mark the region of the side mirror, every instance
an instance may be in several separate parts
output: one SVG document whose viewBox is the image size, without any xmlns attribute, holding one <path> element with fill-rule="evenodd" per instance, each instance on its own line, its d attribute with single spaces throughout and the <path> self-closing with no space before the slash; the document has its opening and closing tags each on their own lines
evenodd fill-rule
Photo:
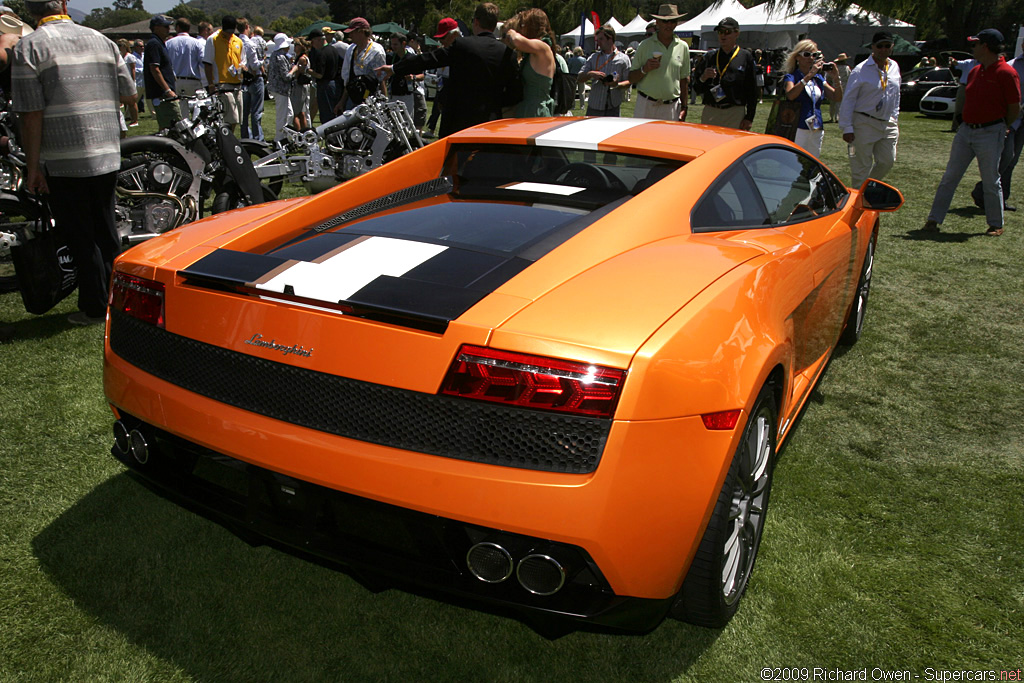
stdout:
<svg viewBox="0 0 1024 683">
<path fill-rule="evenodd" d="M 861 207 L 868 210 L 881 211 L 894 211 L 901 207 L 904 202 L 902 194 L 895 188 L 880 181 L 868 178 L 860 188 L 860 199 Z"/>
</svg>

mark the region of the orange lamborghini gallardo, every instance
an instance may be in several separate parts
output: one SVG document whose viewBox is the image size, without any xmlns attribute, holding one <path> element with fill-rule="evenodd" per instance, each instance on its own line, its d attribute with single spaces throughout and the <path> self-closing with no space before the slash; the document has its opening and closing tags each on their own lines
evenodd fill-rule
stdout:
<svg viewBox="0 0 1024 683">
<path fill-rule="evenodd" d="M 879 212 L 898 209 L 902 196 L 874 179 L 850 190 L 822 163 L 781 138 L 702 126 L 622 118 L 502 120 L 459 132 L 322 194 L 230 211 L 127 250 L 115 264 L 106 334 L 104 389 L 115 416 L 113 453 L 147 486 L 248 538 L 269 539 L 344 566 L 520 610 L 635 630 L 650 629 L 668 614 L 714 628 L 728 622 L 748 584 L 762 537 L 776 454 L 835 348 L 860 336 L 872 277 Z"/>
</svg>

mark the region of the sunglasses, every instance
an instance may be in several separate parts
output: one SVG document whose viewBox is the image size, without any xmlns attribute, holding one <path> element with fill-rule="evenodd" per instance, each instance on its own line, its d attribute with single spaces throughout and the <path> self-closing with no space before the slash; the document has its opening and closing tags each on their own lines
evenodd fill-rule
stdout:
<svg viewBox="0 0 1024 683">
<path fill-rule="evenodd" d="M 716 33 L 720 35 L 728 35 L 737 32 L 736 30 L 732 29 L 716 29 Z"/>
<path fill-rule="evenodd" d="M 875 46 L 876 47 L 880 49 L 888 49 L 893 47 L 893 43 L 889 42 L 879 42 L 881 43 L 876 43 Z"/>
<path fill-rule="evenodd" d="M 798 55 L 805 58 L 809 58 L 818 59 L 822 57 L 822 52 L 818 51 L 813 52 L 811 51 L 805 51 L 798 53 Z"/>
</svg>

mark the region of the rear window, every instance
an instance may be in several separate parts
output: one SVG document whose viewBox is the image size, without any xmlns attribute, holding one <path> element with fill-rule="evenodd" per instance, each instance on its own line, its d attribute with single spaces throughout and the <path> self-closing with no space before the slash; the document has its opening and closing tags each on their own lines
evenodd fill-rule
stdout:
<svg viewBox="0 0 1024 683">
<path fill-rule="evenodd" d="M 520 145 L 455 145 L 446 160 L 445 174 L 454 178 L 454 196 L 459 198 L 525 201 L 593 209 L 639 193 L 682 166 L 682 161 L 590 150 Z"/>
</svg>

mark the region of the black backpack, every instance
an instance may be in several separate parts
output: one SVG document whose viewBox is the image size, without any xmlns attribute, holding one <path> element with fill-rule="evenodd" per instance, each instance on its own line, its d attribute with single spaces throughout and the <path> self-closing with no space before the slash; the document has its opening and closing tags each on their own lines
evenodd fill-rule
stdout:
<svg viewBox="0 0 1024 683">
<path fill-rule="evenodd" d="M 562 115 L 568 112 L 572 109 L 575 102 L 577 89 L 577 77 L 562 70 L 556 58 L 556 68 L 552 83 L 550 94 L 555 101 L 554 115 Z"/>
</svg>

